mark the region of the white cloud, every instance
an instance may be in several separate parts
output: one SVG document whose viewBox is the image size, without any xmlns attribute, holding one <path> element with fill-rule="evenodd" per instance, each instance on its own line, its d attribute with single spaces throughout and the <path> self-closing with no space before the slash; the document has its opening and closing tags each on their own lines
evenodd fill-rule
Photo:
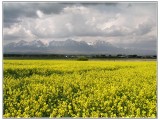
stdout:
<svg viewBox="0 0 160 120">
<path fill-rule="evenodd" d="M 13 40 L 17 39 L 17 40 L 29 38 L 27 39 L 33 39 L 35 37 L 30 30 L 23 26 L 19 24 L 15 24 L 9 28 L 5 28 L 3 29 L 4 39 L 13 39 Z"/>
<path fill-rule="evenodd" d="M 40 19 L 41 18 L 43 17 L 43 12 L 42 12 L 39 10 L 37 10 L 36 13 Z"/>
</svg>

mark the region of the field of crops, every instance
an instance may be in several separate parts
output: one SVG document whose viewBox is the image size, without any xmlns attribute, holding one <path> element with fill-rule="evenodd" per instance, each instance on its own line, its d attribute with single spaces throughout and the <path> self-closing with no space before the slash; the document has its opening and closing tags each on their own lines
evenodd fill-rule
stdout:
<svg viewBox="0 0 160 120">
<path fill-rule="evenodd" d="M 12 117 L 19 118 L 46 117 L 54 118 L 52 117 L 60 118 L 58 117 L 93 118 L 101 117 L 108 118 L 143 118 L 156 118 L 157 114 L 157 68 L 156 61 L 85 61 L 45 60 L 3 60 L 3 72 L 4 76 L 3 81 L 3 117 L 7 118 Z"/>
</svg>

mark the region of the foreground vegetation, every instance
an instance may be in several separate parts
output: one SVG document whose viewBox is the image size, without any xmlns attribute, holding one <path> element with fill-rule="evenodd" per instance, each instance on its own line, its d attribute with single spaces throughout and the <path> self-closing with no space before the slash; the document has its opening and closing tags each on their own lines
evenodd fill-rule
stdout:
<svg viewBox="0 0 160 120">
<path fill-rule="evenodd" d="M 4 65 L 3 96 L 3 116 L 6 118 L 13 117 L 17 118 L 19 117 L 23 118 L 36 117 L 77 117 L 75 118 L 84 117 L 89 117 L 94 118 L 98 117 L 113 118 L 117 117 L 130 118 L 155 118 L 157 115 L 157 104 L 156 71 L 156 61 L 124 61 L 126 62 L 120 61 L 68 61 L 60 60 L 62 61 L 40 60 L 4 60 Z"/>
</svg>

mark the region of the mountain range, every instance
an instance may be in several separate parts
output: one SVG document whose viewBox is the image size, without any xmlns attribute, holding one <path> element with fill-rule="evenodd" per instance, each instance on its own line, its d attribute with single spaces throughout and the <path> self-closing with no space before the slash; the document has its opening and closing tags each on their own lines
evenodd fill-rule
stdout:
<svg viewBox="0 0 160 120">
<path fill-rule="evenodd" d="M 84 41 L 77 41 L 70 39 L 68 39 L 64 41 L 54 41 L 56 40 L 51 41 L 47 44 L 44 44 L 42 41 L 38 40 L 34 40 L 29 42 L 22 40 L 18 42 L 12 42 L 6 45 L 4 45 L 3 49 L 3 53 L 8 54 L 16 53 L 17 54 L 127 54 L 147 55 L 155 55 L 156 53 L 156 51 L 152 50 L 134 49 L 126 49 L 115 46 L 109 43 L 104 41 L 98 40 L 94 42 L 90 42 L 88 43 Z"/>
</svg>

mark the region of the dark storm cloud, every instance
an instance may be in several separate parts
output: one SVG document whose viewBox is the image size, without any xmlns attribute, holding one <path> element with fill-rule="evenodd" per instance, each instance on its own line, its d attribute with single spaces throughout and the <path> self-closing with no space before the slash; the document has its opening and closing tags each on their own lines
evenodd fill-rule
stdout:
<svg viewBox="0 0 160 120">
<path fill-rule="evenodd" d="M 36 13 L 37 10 L 39 10 L 43 12 L 45 14 L 58 14 L 67 6 L 71 6 L 75 5 L 76 6 L 80 5 L 93 7 L 97 5 L 114 6 L 115 6 L 119 3 L 100 3 L 94 2 L 96 3 L 86 2 L 82 3 L 78 2 L 74 2 L 58 3 L 51 2 L 45 3 L 44 2 L 40 3 L 35 3 L 29 2 L 31 3 L 19 2 L 3 2 L 3 19 L 4 25 L 5 27 L 9 27 L 11 25 L 15 23 L 21 22 L 20 18 L 25 17 L 37 18 L 38 17 Z M 99 7 L 100 11 L 102 9 L 104 9 L 104 6 L 103 8 Z"/>
<path fill-rule="evenodd" d="M 3 19 L 3 23 L 4 27 L 10 27 L 12 24 L 21 22 L 21 20 L 18 20 L 15 16 L 15 18 L 8 17 L 7 19 L 6 15 Z"/>
<path fill-rule="evenodd" d="M 36 13 L 33 11 L 34 7 L 27 5 L 23 4 L 9 3 L 3 3 L 3 18 L 4 26 L 8 26 L 7 27 L 15 23 L 20 22 L 21 22 L 20 19 L 22 17 L 36 17 Z"/>
<path fill-rule="evenodd" d="M 45 14 L 59 14 L 62 10 L 62 9 L 68 5 L 72 5 L 73 4 L 69 4 L 57 3 L 36 3 L 35 6 L 36 8 L 34 9 L 40 10 Z"/>
<path fill-rule="evenodd" d="M 16 23 L 21 22 L 20 18 L 28 17 L 32 18 L 36 18 L 38 17 L 36 13 L 37 9 L 38 10 L 42 11 L 44 14 L 59 14 L 64 7 L 68 5 L 73 5 L 71 4 L 53 3 L 28 3 L 22 2 L 18 3 L 14 2 L 3 2 L 3 17 L 4 27 L 8 27 L 13 24 Z"/>
<path fill-rule="evenodd" d="M 102 5 L 102 4 L 108 6 L 115 6 L 119 3 L 109 2 L 105 3 L 107 2 L 83 2 L 85 3 L 80 3 L 80 4 L 85 6 L 89 6 Z"/>
</svg>

